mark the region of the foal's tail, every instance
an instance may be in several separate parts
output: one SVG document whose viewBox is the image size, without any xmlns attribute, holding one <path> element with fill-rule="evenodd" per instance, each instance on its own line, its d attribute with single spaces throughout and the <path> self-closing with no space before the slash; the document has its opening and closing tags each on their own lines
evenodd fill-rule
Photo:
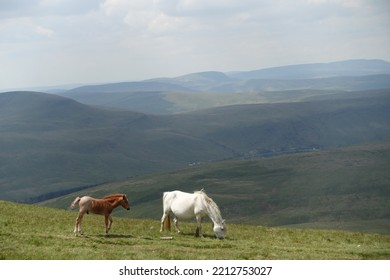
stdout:
<svg viewBox="0 0 390 280">
<path fill-rule="evenodd" d="M 76 204 L 78 204 L 81 198 L 79 197 L 78 197 L 71 203 L 70 208 L 73 209 L 74 208 Z"/>
<path fill-rule="evenodd" d="M 170 232 L 171 228 L 170 213 L 168 213 L 165 218 L 164 223 L 164 229 L 168 229 Z"/>
</svg>

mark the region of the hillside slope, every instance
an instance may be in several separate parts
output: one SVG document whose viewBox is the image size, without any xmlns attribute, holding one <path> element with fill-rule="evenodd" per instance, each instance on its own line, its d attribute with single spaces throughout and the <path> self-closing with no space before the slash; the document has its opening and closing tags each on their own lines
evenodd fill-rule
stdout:
<svg viewBox="0 0 390 280">
<path fill-rule="evenodd" d="M 190 192 L 204 188 L 220 207 L 224 218 L 230 223 L 332 229 L 352 230 L 356 231 L 390 233 L 390 194 L 389 189 L 390 175 L 388 171 L 390 164 L 390 143 L 382 143 L 350 147 L 318 152 L 311 152 L 248 160 L 225 161 L 191 167 L 170 172 L 150 175 L 119 182 L 105 184 L 42 203 L 47 206 L 66 209 L 76 196 L 89 195 L 101 197 L 111 193 L 127 193 L 132 206 L 132 217 L 160 220 L 162 212 L 162 193 L 176 189 Z"/>
<path fill-rule="evenodd" d="M 387 91 L 370 91 L 357 94 L 351 93 L 333 100 L 323 100 L 286 104 L 264 104 L 223 107 L 184 114 L 161 116 L 123 111 L 113 111 L 98 109 L 78 103 L 70 99 L 40 93 L 22 92 L 0 93 L 0 198 L 9 200 L 34 201 L 41 195 L 125 178 L 142 174 L 181 167 L 195 163 L 237 158 L 244 158 L 335 147 L 390 139 L 389 113 L 390 97 Z"/>
<path fill-rule="evenodd" d="M 67 211 L 0 201 L 0 259 L 15 260 L 117 260 L 162 260 L 166 259 L 173 260 L 185 259 L 204 260 L 223 259 L 228 260 L 293 259 L 390 259 L 389 236 L 374 234 L 368 234 L 333 231 L 268 228 L 256 226 L 229 225 L 227 239 L 219 240 L 213 237 L 209 226 L 204 226 L 205 238 L 195 238 L 193 234 L 194 224 L 182 223 L 183 234 L 176 234 L 172 232 L 159 233 L 159 221 L 132 219 L 132 210 L 126 212 L 127 218 L 114 217 L 110 238 L 104 237 L 104 224 L 102 216 L 92 215 L 85 215 L 83 227 L 86 235 L 82 238 L 73 236 L 73 229 L 76 211 Z M 172 240 L 161 240 L 160 237 L 172 237 Z"/>
</svg>

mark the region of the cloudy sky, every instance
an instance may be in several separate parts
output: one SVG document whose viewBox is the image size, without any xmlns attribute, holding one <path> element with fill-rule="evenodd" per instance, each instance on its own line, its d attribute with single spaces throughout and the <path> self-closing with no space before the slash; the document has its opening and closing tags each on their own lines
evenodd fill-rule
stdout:
<svg viewBox="0 0 390 280">
<path fill-rule="evenodd" d="M 139 80 L 157 77 L 172 77 L 193 72 L 212 70 L 221 71 L 251 70 L 282 65 L 322 62 L 361 58 L 390 60 L 390 1 L 384 0 L 98 0 L 0 0 L 0 89 L 84 83 L 98 83 Z"/>
</svg>

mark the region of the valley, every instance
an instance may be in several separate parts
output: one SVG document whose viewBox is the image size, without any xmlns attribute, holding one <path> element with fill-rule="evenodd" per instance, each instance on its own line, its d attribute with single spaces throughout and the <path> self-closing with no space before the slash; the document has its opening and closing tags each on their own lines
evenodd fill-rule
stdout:
<svg viewBox="0 0 390 280">
<path fill-rule="evenodd" d="M 84 86 L 51 94 L 47 92 L 19 91 L 0 93 L 0 200 L 28 203 L 39 203 L 47 206 L 66 209 L 73 196 L 85 194 L 100 196 L 115 192 L 127 192 L 135 206 L 133 213 L 135 218 L 160 219 L 162 191 L 176 189 L 192 191 L 204 188 L 217 201 L 230 222 L 237 224 L 252 224 L 266 226 L 335 229 L 370 232 L 389 233 L 389 175 L 390 103 L 389 62 L 373 60 L 358 60 L 324 64 L 300 65 L 246 72 L 223 73 L 210 71 L 185 75 L 174 78 L 159 78 L 143 81 Z"/>
</svg>

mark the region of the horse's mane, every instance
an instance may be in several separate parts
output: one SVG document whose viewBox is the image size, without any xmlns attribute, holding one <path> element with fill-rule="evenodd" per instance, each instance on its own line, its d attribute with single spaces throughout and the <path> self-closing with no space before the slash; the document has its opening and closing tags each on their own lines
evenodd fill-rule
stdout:
<svg viewBox="0 0 390 280">
<path fill-rule="evenodd" d="M 116 194 L 111 194 L 107 195 L 101 199 L 111 199 L 115 198 L 113 199 L 120 197 L 126 196 L 125 194 L 121 193 L 114 193 Z"/>
<path fill-rule="evenodd" d="M 216 220 L 216 222 L 220 223 L 224 222 L 223 221 L 220 210 L 218 206 L 213 200 L 213 199 L 208 196 L 204 190 L 204 189 L 199 190 L 201 191 L 196 191 L 193 193 L 198 194 L 199 194 L 203 196 L 205 202 L 206 202 L 205 204 L 211 217 Z"/>
<path fill-rule="evenodd" d="M 108 195 L 102 198 L 102 199 L 106 199 L 122 196 L 122 198 L 125 194 L 112 194 Z"/>
<path fill-rule="evenodd" d="M 120 196 L 120 198 L 122 197 L 126 197 L 127 200 L 127 196 L 124 194 L 111 194 L 109 195 L 108 195 L 102 198 L 102 199 L 107 200 L 117 200 Z"/>
</svg>

